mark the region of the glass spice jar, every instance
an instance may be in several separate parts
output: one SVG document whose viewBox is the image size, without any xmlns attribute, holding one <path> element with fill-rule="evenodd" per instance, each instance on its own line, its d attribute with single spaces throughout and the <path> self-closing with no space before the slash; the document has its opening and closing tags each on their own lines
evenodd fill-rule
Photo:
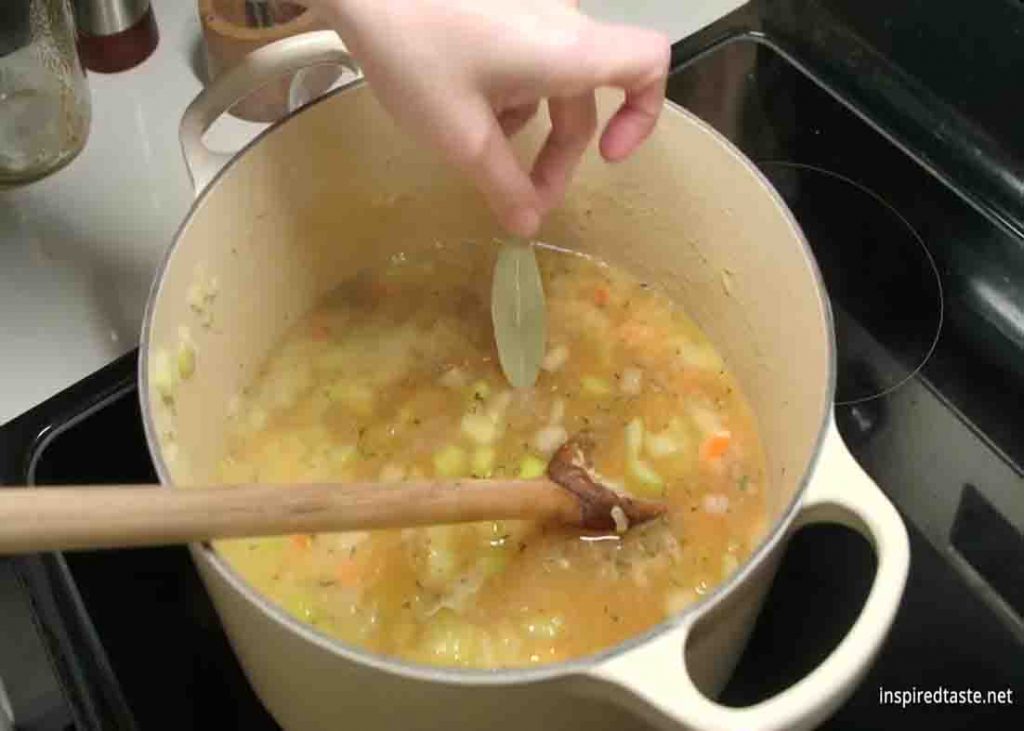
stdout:
<svg viewBox="0 0 1024 731">
<path fill-rule="evenodd" d="M 39 179 L 61 168 L 77 156 L 86 143 L 91 120 L 91 103 L 89 89 L 77 50 L 73 14 L 68 0 L 1 0 L 0 5 L 0 187 L 6 187 Z"/>
</svg>

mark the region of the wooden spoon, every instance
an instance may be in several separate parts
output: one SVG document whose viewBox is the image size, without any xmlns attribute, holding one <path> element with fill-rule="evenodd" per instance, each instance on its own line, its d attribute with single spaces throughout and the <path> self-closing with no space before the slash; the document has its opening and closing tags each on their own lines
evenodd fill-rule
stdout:
<svg viewBox="0 0 1024 731">
<path fill-rule="evenodd" d="M 550 461 L 547 477 L 531 480 L 473 480 L 295 485 L 291 486 L 255 484 L 164 489 L 151 485 L 44 487 L 0 490 L 0 550 L 2 554 L 177 544 L 223 538 L 395 528 L 506 519 L 548 520 L 593 531 L 611 531 L 649 520 L 666 512 L 664 504 L 630 499 L 593 480 L 585 464 L 589 442 L 582 436 L 567 442 Z"/>
</svg>

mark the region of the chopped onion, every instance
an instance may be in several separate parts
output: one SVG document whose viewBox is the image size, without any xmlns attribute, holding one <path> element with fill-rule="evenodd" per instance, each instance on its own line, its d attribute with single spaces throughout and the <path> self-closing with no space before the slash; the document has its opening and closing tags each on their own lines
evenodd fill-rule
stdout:
<svg viewBox="0 0 1024 731">
<path fill-rule="evenodd" d="M 469 412 L 464 415 L 461 422 L 461 431 L 475 443 L 481 445 L 490 445 L 499 437 L 499 423 L 485 414 Z"/>
<path fill-rule="evenodd" d="M 569 351 L 567 346 L 563 344 L 555 347 L 548 351 L 542 361 L 542 368 L 549 372 L 554 372 L 560 369 L 567 362 L 569 355 Z"/>
<path fill-rule="evenodd" d="M 615 525 L 615 529 L 617 533 L 622 534 L 628 530 L 629 526 L 629 521 L 620 505 L 616 505 L 611 508 L 610 514 Z"/>
<path fill-rule="evenodd" d="M 715 515 L 721 515 L 726 513 L 729 507 L 729 499 L 726 495 L 720 494 L 707 494 L 703 500 L 703 507 L 705 512 Z"/>
<path fill-rule="evenodd" d="M 561 424 L 564 418 L 565 412 L 565 403 L 564 399 L 557 399 L 553 403 L 549 420 L 551 424 Z"/>
<path fill-rule="evenodd" d="M 622 371 L 620 382 L 620 390 L 625 394 L 631 396 L 636 396 L 640 394 L 642 389 L 642 371 L 637 368 L 627 368 Z"/>
<path fill-rule="evenodd" d="M 537 431 L 534 437 L 534 444 L 538 451 L 546 455 L 552 454 L 567 440 L 568 436 L 567 432 L 562 426 L 556 425 L 552 425 L 543 428 Z"/>
</svg>

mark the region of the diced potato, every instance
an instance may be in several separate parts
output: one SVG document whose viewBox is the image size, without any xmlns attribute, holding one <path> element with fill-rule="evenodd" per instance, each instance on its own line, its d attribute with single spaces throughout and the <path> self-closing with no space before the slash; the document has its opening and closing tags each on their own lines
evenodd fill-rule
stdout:
<svg viewBox="0 0 1024 731">
<path fill-rule="evenodd" d="M 711 371 L 720 371 L 724 366 L 722 359 L 714 349 L 708 343 L 698 343 L 688 339 L 680 339 L 673 343 L 676 347 L 677 357 L 683 367 L 688 367 Z"/>
<path fill-rule="evenodd" d="M 184 341 L 179 344 L 177 362 L 178 374 L 181 380 L 187 380 L 195 373 L 196 353 L 195 346 L 190 342 Z"/>
</svg>

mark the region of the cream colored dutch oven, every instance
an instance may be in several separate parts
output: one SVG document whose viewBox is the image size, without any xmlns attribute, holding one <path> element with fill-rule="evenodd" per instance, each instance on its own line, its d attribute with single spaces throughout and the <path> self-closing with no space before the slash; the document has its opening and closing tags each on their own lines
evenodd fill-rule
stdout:
<svg viewBox="0 0 1024 731">
<path fill-rule="evenodd" d="M 769 462 L 769 520 L 763 541 L 749 560 L 724 585 L 648 632 L 590 658 L 528 669 L 485 672 L 438 669 L 399 662 L 341 643 L 292 618 L 254 590 L 208 545 L 193 545 L 191 553 L 249 681 L 278 723 L 288 730 L 674 728 L 794 731 L 814 727 L 850 695 L 883 643 L 900 602 L 908 569 L 908 540 L 897 512 L 850 456 L 831 417 L 836 357 L 830 311 L 816 264 L 789 210 L 752 164 L 714 130 L 670 103 L 652 138 L 628 162 L 607 166 L 592 149 L 581 166 L 566 203 L 546 221 L 541 239 L 595 254 L 661 286 L 702 324 L 740 380 L 757 415 Z M 221 451 L 232 397 L 244 387 L 284 328 L 357 267 L 441 240 L 488 240 L 498 233 L 483 201 L 465 181 L 399 131 L 360 79 L 305 107 L 263 133 L 228 164 L 202 144 L 202 135 L 220 114 L 248 92 L 280 74 L 327 63 L 356 69 L 335 33 L 316 32 L 281 41 L 258 51 L 195 98 L 181 122 L 182 146 L 198 195 L 163 264 L 149 303 L 140 352 L 141 402 L 149 446 L 163 484 L 210 478 Z M 748 637 L 789 535 L 799 526 L 819 522 L 845 523 L 868 537 L 877 555 L 877 573 L 860 616 L 836 649 L 808 676 L 776 696 L 749 708 L 732 709 L 715 702 Z M 183 337 L 197 346 L 195 374 L 175 387 L 173 411 L 154 392 L 151 367 L 174 351 Z M 517 138 L 518 152 L 533 156 L 547 129 L 538 119 Z M 618 100 L 609 92 L 598 100 L 603 121 Z"/>
</svg>

